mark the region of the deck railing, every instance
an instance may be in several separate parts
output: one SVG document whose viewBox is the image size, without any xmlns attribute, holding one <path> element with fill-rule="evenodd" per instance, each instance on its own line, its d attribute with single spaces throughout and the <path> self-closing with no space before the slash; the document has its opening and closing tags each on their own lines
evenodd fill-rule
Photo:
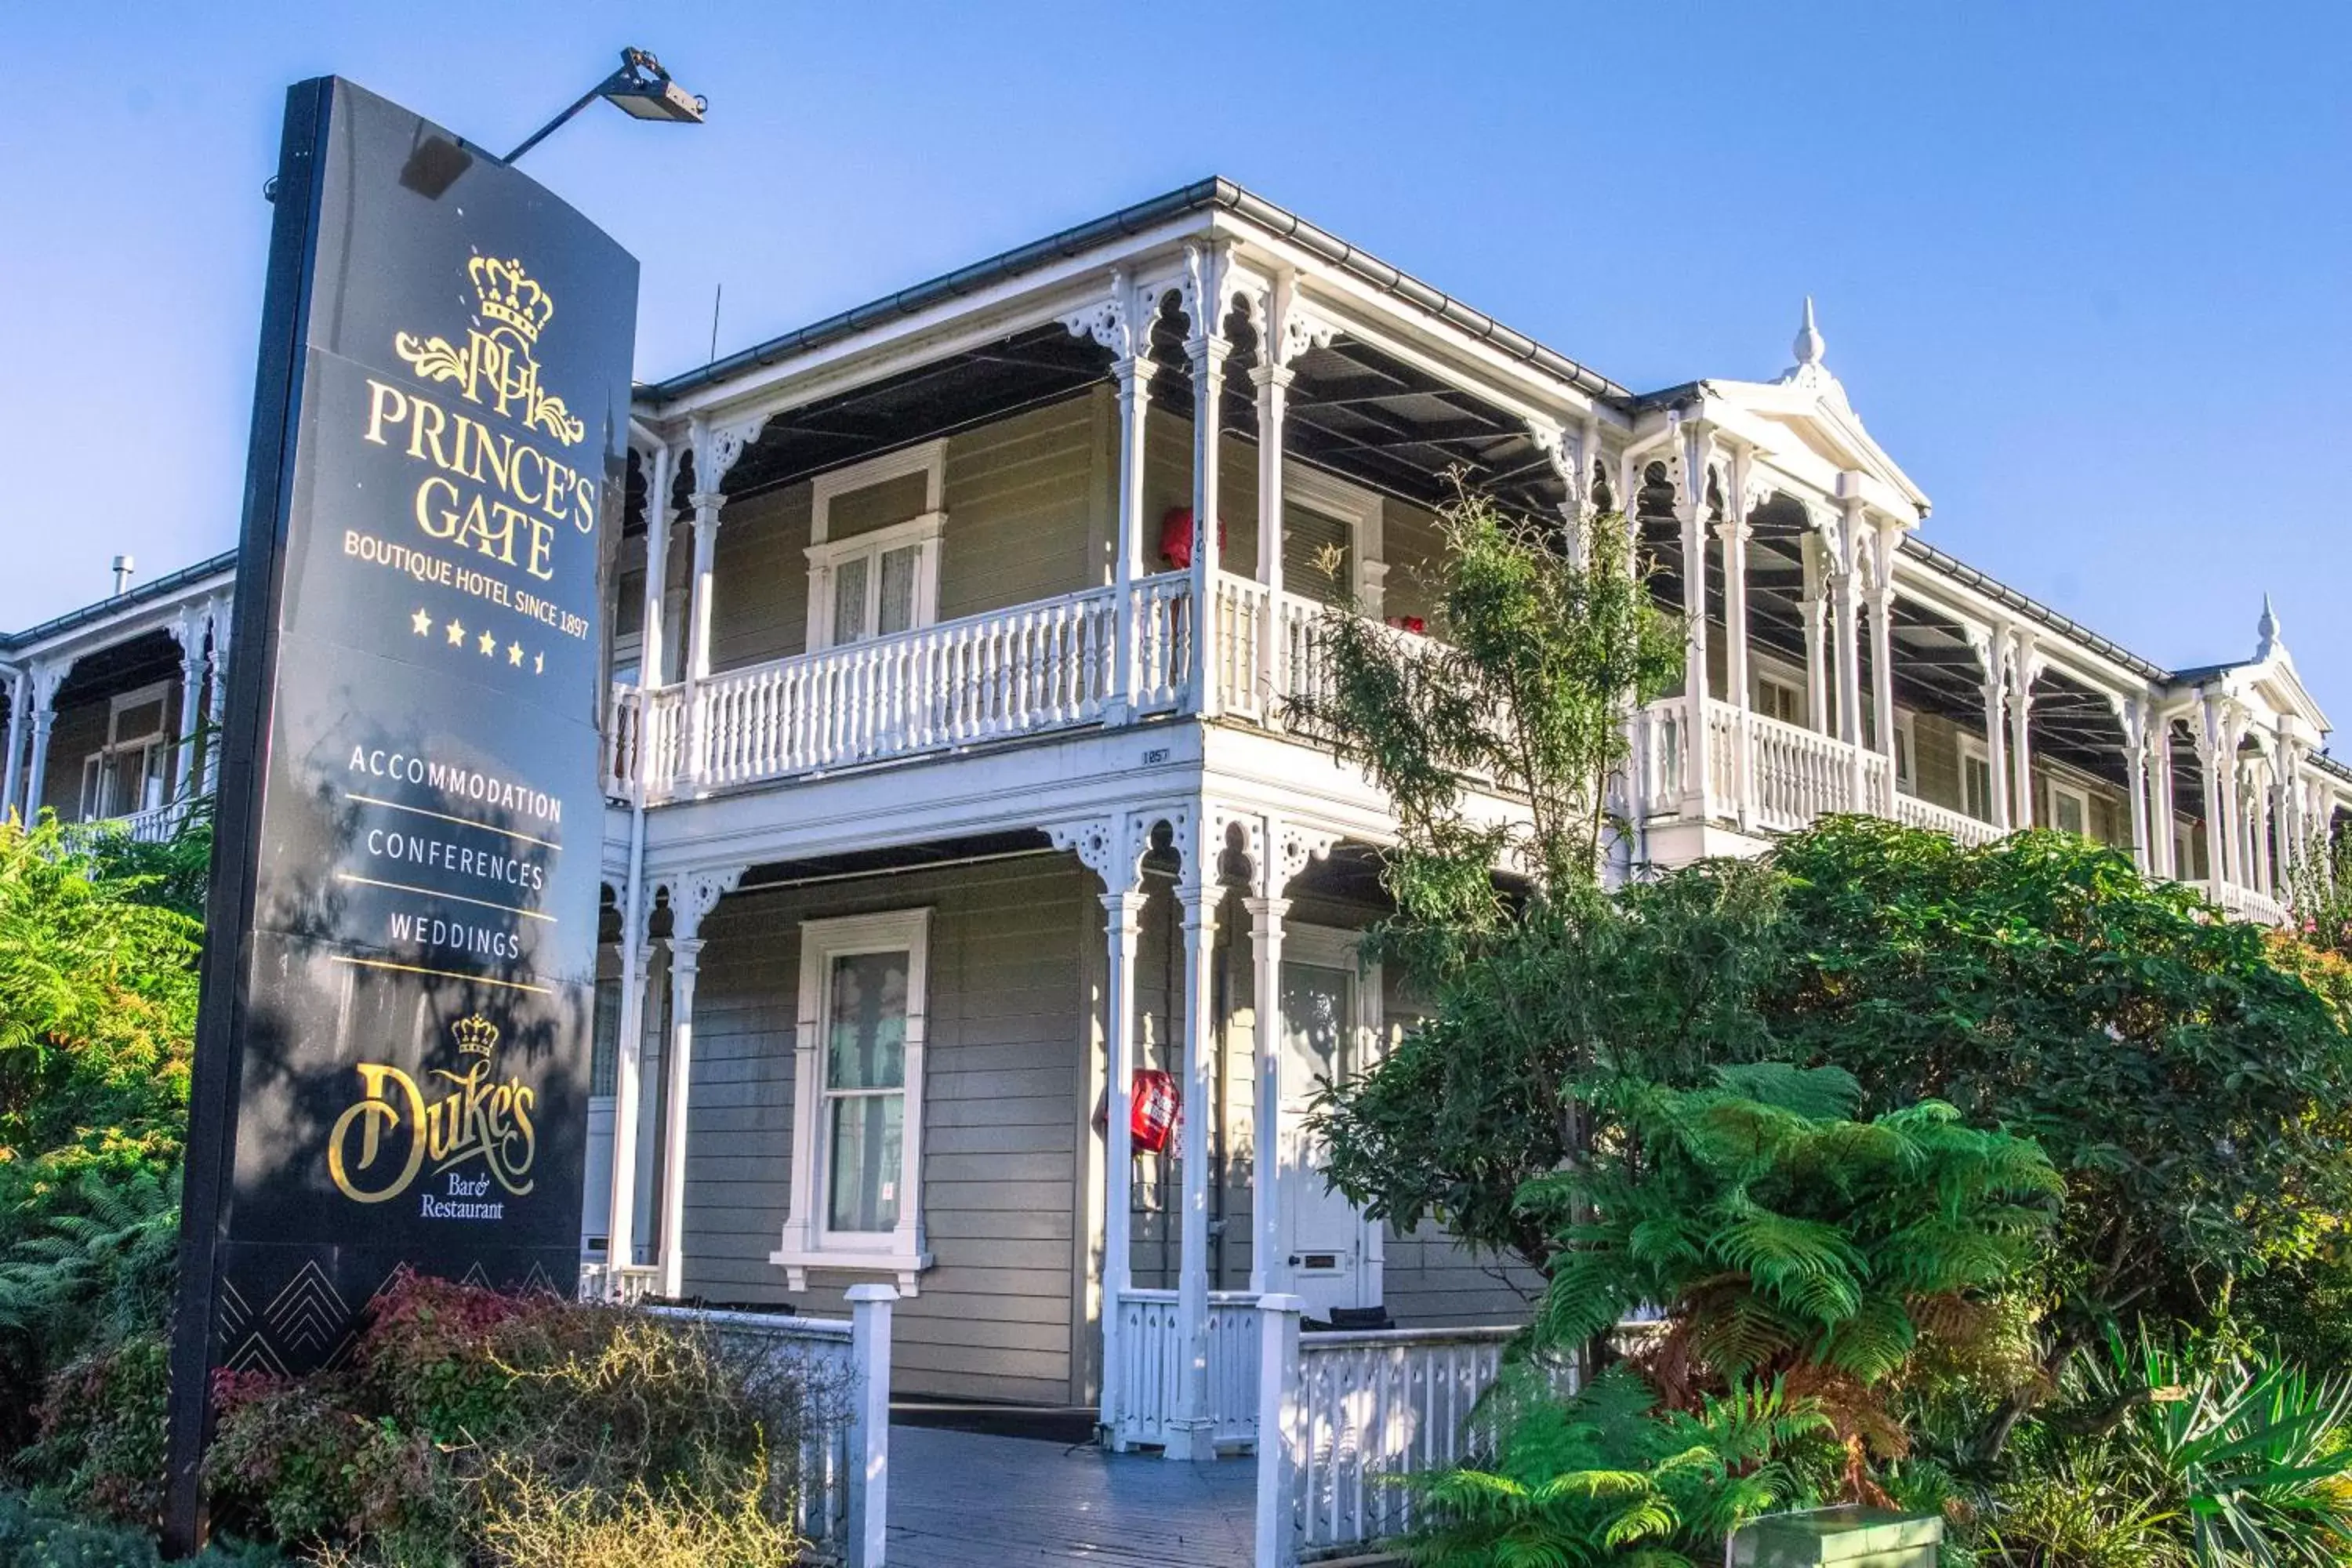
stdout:
<svg viewBox="0 0 2352 1568">
<path fill-rule="evenodd" d="M 2283 901 L 2252 889 L 2241 887 L 2220 879 L 2211 879 L 2203 884 L 2201 889 L 2211 901 L 2228 912 L 2244 919 L 2275 926 L 2287 924 L 2292 913 Z"/>
<path fill-rule="evenodd" d="M 726 1342 L 761 1357 L 774 1373 L 797 1384 L 803 1394 L 799 1459 L 801 1481 L 793 1524 L 818 1557 L 853 1568 L 881 1568 L 887 1503 L 888 1436 L 892 1286 L 866 1285 L 851 1288 L 852 1318 L 845 1320 L 656 1306 L 655 1313 L 704 1325 Z"/>
<path fill-rule="evenodd" d="M 1175 707 L 1188 683 L 1192 622 L 1184 574 L 1168 573 L 1133 584 L 1126 693 L 1117 689 L 1122 668 L 1116 644 L 1120 626 L 1113 589 L 1093 590 L 728 671 L 644 693 L 614 691 L 608 789 L 625 795 L 632 771 L 644 764 L 649 799 L 797 776 L 1094 723 L 1114 711 L 1146 712 Z"/>
<path fill-rule="evenodd" d="M 1179 1333 L 1178 1294 L 1175 1290 L 1130 1289 L 1121 1292 L 1118 1337 L 1119 1397 L 1111 1437 L 1117 1448 L 1165 1446 L 1180 1407 L 1190 1350 Z M 1250 1441 L 1255 1436 L 1257 1392 L 1257 1334 L 1254 1296 L 1241 1292 L 1212 1292 L 1209 1321 L 1209 1415 L 1213 1440 L 1227 1445 Z"/>
<path fill-rule="evenodd" d="M 87 849 L 103 837 L 118 836 L 141 843 L 163 843 L 170 840 L 193 809 L 194 802 L 184 797 L 125 815 L 62 825 L 61 834 L 68 847 Z"/>
</svg>

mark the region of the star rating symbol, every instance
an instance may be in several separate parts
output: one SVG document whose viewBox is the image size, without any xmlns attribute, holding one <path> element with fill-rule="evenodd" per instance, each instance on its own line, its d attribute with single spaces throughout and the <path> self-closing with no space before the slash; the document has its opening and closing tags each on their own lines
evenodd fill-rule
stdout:
<svg viewBox="0 0 2352 1568">
<path fill-rule="evenodd" d="M 520 668 L 523 662 L 524 651 L 519 642 L 511 642 L 509 647 L 509 661 L 510 666 Z"/>
<path fill-rule="evenodd" d="M 543 673 L 544 662 L 544 652 L 534 655 L 533 662 L 533 671 L 535 675 Z"/>
<path fill-rule="evenodd" d="M 497 645 L 494 636 L 487 630 L 480 634 L 478 643 L 478 652 L 486 658 L 496 652 Z"/>
<path fill-rule="evenodd" d="M 445 624 L 446 639 L 449 646 L 463 647 L 467 635 L 464 627 L 457 619 L 453 618 Z"/>
<path fill-rule="evenodd" d="M 420 606 L 412 616 L 412 626 L 414 634 L 421 637 L 429 634 L 433 624 L 427 614 Z"/>
</svg>

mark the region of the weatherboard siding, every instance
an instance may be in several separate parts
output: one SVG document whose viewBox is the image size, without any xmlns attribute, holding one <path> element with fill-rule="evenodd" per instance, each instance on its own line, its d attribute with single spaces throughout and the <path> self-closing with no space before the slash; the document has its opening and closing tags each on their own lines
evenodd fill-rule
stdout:
<svg viewBox="0 0 2352 1568">
<path fill-rule="evenodd" d="M 922 1184 L 923 1217 L 935 1265 L 898 1310 L 894 1352 L 895 1392 L 1049 1405 L 1073 1398 L 1073 1266 L 1082 1072 L 1084 944 L 1099 927 L 1099 907 L 1075 860 L 1038 858 L 729 898 L 707 922 L 698 987 L 687 1176 L 686 1289 L 715 1300 L 782 1301 L 829 1316 L 845 1311 L 842 1290 L 869 1276 L 813 1271 L 806 1292 L 787 1293 L 782 1270 L 768 1262 L 789 1213 L 801 921 L 928 906 L 931 908 Z"/>
</svg>

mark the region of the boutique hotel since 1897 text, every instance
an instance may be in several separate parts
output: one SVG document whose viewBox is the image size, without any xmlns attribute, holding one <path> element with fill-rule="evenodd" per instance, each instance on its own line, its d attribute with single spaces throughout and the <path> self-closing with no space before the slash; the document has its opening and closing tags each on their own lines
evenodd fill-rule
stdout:
<svg viewBox="0 0 2352 1568">
<path fill-rule="evenodd" d="M 1976 842 L 2035 824 L 2127 848 L 2148 876 L 2192 881 L 2236 918 L 2279 921 L 2286 877 L 2334 832 L 2352 786 L 2267 609 L 2246 659 L 2168 670 L 1962 563 L 1927 541 L 1927 500 L 1867 433 L 1830 367 L 1810 306 L 1785 373 L 1634 393 L 1223 180 L 1208 180 L 639 389 L 612 623 L 605 932 L 585 1258 L 612 1288 L 834 1310 L 851 1283 L 897 1285 L 896 1392 L 1097 1409 L 1115 1441 L 1202 1452 L 1240 1432 L 1239 1394 L 1179 1370 L 1179 1348 L 1246 1333 L 1255 1292 L 1296 1292 L 1312 1315 L 1373 1308 L 1408 1328 L 1513 1321 L 1521 1298 L 1434 1231 L 1394 1235 L 1323 1191 L 1299 1115 L 1318 1077 L 1356 1070 L 1412 1016 L 1412 1001 L 1351 951 L 1381 907 L 1375 861 L 1392 827 L 1380 794 L 1283 725 L 1280 699 L 1316 681 L 1318 619 L 1333 601 L 1428 636 L 1435 513 L 1456 470 L 1515 511 L 1586 527 L 1603 510 L 1628 513 L 1658 595 L 1690 619 L 1687 689 L 1636 715 L 1622 863 L 1753 852 L 1823 812 L 1872 812 Z M 216 716 L 235 566 L 222 556 L 5 638 L 6 805 L 159 836 L 209 786 L 199 720 Z M 1186 1110 L 1166 1148 L 1129 1114 L 1137 1084 Z"/>
</svg>

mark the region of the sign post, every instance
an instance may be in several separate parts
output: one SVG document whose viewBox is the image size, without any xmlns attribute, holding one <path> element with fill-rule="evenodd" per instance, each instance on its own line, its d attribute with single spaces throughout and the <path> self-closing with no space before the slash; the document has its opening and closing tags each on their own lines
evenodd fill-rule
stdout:
<svg viewBox="0 0 2352 1568">
<path fill-rule="evenodd" d="M 278 178 L 247 479 L 192 1101 L 173 1375 L 167 1545 L 190 1548 L 203 1534 L 199 1464 L 217 1370 L 301 1373 L 346 1354 L 370 1300 L 404 1269 L 499 1286 L 572 1290 L 577 1273 L 603 809 L 598 774 L 603 586 L 617 529 L 636 292 L 635 261 L 583 217 L 503 163 L 396 106 L 331 77 L 290 89 Z"/>
</svg>

